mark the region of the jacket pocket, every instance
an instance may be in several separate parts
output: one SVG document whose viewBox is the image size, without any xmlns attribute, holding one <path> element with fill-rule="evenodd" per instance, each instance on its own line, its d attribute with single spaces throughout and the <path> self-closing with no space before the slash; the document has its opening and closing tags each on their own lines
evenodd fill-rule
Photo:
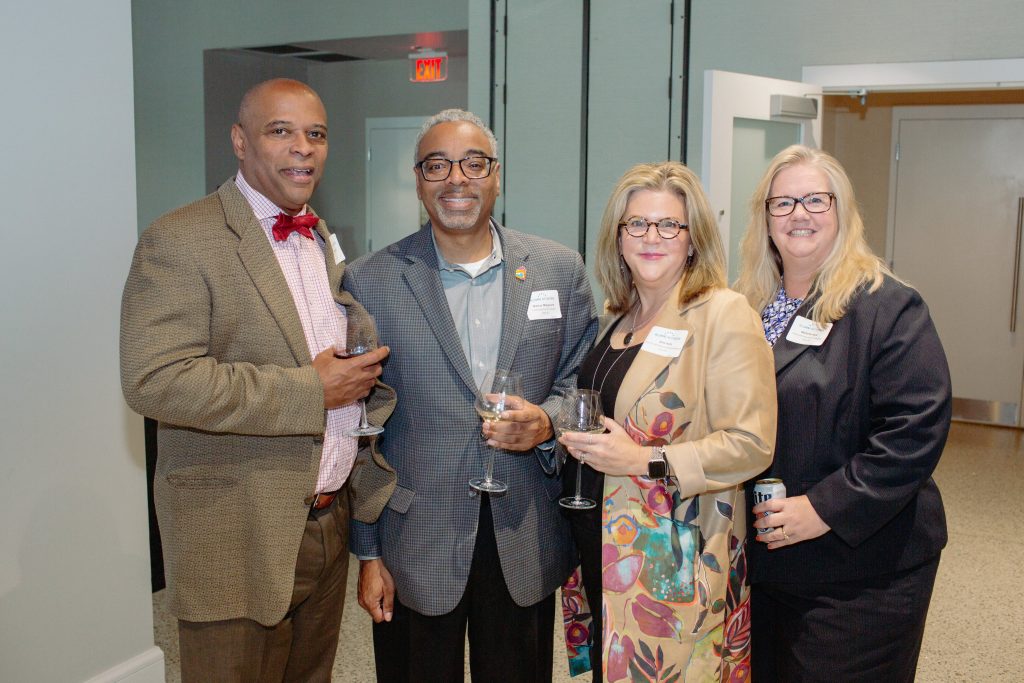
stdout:
<svg viewBox="0 0 1024 683">
<path fill-rule="evenodd" d="M 204 490 L 230 488 L 238 485 L 237 479 L 210 472 L 202 471 L 206 468 L 196 468 L 191 471 L 181 472 L 174 472 L 166 474 L 166 481 L 169 486 L 177 489 Z"/>
<path fill-rule="evenodd" d="M 408 510 L 415 495 L 415 491 L 401 486 L 396 485 L 395 489 L 387 503 L 387 507 L 397 513 L 401 514 L 405 514 Z"/>
</svg>

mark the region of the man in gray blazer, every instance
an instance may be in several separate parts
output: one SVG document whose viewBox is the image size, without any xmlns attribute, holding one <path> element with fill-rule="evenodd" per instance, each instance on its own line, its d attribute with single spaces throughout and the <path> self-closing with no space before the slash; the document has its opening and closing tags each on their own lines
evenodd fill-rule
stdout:
<svg viewBox="0 0 1024 683">
<path fill-rule="evenodd" d="M 374 387 L 386 348 L 353 359 L 336 359 L 334 348 L 345 343 L 345 331 L 373 326 L 364 310 L 340 285 L 344 266 L 337 241 L 306 204 L 322 174 L 327 152 L 327 119 L 320 97 L 303 83 L 280 79 L 258 84 L 244 96 L 231 136 L 240 171 L 211 195 L 161 217 L 141 235 L 124 291 L 121 324 L 121 374 L 124 394 L 131 408 L 158 421 L 158 457 L 154 491 L 166 562 L 170 610 L 179 620 L 182 681 L 330 681 L 346 587 L 350 514 L 372 522 L 390 495 L 394 474 L 345 433 L 359 421 L 356 402 Z M 378 383 L 374 395 L 375 419 L 384 419 L 394 394 Z"/>
<path fill-rule="evenodd" d="M 398 474 L 398 484 L 376 524 L 353 523 L 352 549 L 360 559 L 359 602 L 373 617 L 378 681 L 462 681 L 465 638 L 468 626 L 472 679 L 487 681 L 550 681 L 552 672 L 554 593 L 577 563 L 568 528 L 557 503 L 561 490 L 552 423 L 597 330 L 590 285 L 580 255 L 560 245 L 502 227 L 491 216 L 501 186 L 495 136 L 477 116 L 461 110 L 446 110 L 426 121 L 418 139 L 415 168 L 417 192 L 431 220 L 418 232 L 349 266 L 344 283 L 375 318 L 381 339 L 392 350 L 381 378 L 397 390 L 400 399 L 380 441 L 381 451 Z M 501 422 L 483 424 L 473 409 L 475 392 L 486 372 L 498 368 L 522 373 L 524 397 L 509 404 Z M 490 449 L 496 449 L 493 477 L 509 485 L 503 494 L 478 494 L 467 482 L 481 475 Z"/>
</svg>

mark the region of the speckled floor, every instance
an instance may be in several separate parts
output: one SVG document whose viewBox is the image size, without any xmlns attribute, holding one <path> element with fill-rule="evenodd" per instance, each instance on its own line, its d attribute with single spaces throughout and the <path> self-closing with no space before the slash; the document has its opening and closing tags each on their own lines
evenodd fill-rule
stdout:
<svg viewBox="0 0 1024 683">
<path fill-rule="evenodd" d="M 941 562 L 925 635 L 917 680 L 922 683 L 974 683 L 982 681 L 1024 681 L 1024 660 L 1020 657 L 1024 623 L 1024 593 L 1014 580 L 1024 555 L 1024 542 L 1019 531 L 1024 521 L 1024 431 L 954 424 L 946 451 L 935 475 L 945 501 L 950 540 Z M 355 566 L 354 562 L 333 681 L 349 683 L 371 683 L 374 679 L 369 619 L 355 603 Z M 176 625 L 164 608 L 164 595 L 162 591 L 153 595 L 155 641 L 165 652 L 168 683 L 179 682 Z M 569 683 L 564 661 L 555 660 L 555 683 Z M 556 637 L 556 653 L 561 645 Z"/>
</svg>

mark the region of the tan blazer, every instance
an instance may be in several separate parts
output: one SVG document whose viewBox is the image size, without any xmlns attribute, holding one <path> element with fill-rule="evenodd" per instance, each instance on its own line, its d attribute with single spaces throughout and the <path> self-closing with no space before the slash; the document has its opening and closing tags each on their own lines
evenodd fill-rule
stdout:
<svg viewBox="0 0 1024 683">
<path fill-rule="evenodd" d="M 742 482 L 764 469 L 771 461 L 776 429 L 776 398 L 771 354 L 757 316 L 742 296 L 728 290 L 720 289 L 704 294 L 680 308 L 669 304 L 658 317 L 654 325 L 674 331 L 683 348 L 676 354 L 660 355 L 641 347 L 624 378 L 616 397 L 615 418 L 640 443 L 665 446 L 672 476 L 666 483 L 639 477 L 605 476 L 602 511 L 603 612 L 605 616 L 604 663 L 609 680 L 628 674 L 620 643 L 632 642 L 638 660 L 653 652 L 678 665 L 682 681 L 730 680 L 749 665 L 749 604 L 744 547 L 747 515 Z"/>
<path fill-rule="evenodd" d="M 631 411 L 641 416 L 640 426 L 646 431 L 658 415 L 670 411 L 674 429 L 689 424 L 678 438 L 666 433 L 666 456 L 683 498 L 736 486 L 765 469 L 770 464 L 776 431 L 776 396 L 771 350 L 762 333 L 759 318 L 742 296 L 727 289 L 718 289 L 700 296 L 680 308 L 668 304 L 655 320 L 655 326 L 687 332 L 682 353 L 671 358 L 640 350 L 620 386 L 615 407 L 615 420 L 622 425 Z M 655 387 L 671 387 L 679 396 L 696 398 L 684 406 L 665 406 Z M 744 386 L 737 387 L 733 377 L 744 377 Z"/>
<path fill-rule="evenodd" d="M 164 549 L 171 609 L 177 617 L 195 622 L 245 617 L 269 626 L 283 619 L 293 591 L 295 562 L 319 468 L 325 425 L 323 393 L 289 289 L 266 235 L 232 179 L 211 195 L 159 218 L 140 238 L 123 295 L 121 325 L 121 373 L 124 396 L 134 411 L 159 421 L 155 498 Z M 394 487 L 394 474 L 382 459 L 364 447 L 350 481 L 354 516 L 374 521 Z M 315 228 L 323 240 L 328 277 L 336 301 L 346 306 L 350 325 L 370 324 L 364 309 L 340 286 L 344 265 L 335 263 L 324 221 Z M 379 383 L 370 405 L 374 420 L 383 420 L 394 406 L 394 392 Z"/>
</svg>

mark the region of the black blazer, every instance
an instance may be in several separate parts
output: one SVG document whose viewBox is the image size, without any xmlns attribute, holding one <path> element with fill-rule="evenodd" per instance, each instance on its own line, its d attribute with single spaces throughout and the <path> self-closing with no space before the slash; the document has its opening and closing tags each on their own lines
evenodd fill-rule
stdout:
<svg viewBox="0 0 1024 683">
<path fill-rule="evenodd" d="M 825 582 L 855 580 L 911 568 L 937 556 L 947 541 L 944 511 L 939 491 L 931 476 L 944 447 L 951 418 L 951 387 L 946 357 L 924 301 L 915 290 L 889 277 L 875 293 L 859 292 L 821 346 L 805 346 L 786 340 L 784 332 L 774 347 L 778 396 L 778 431 L 773 465 L 761 476 L 782 478 L 789 496 L 806 494 L 817 513 L 832 529 L 819 538 L 770 551 L 750 533 L 751 582 Z M 812 302 L 807 301 L 796 314 L 806 316 Z"/>
</svg>

